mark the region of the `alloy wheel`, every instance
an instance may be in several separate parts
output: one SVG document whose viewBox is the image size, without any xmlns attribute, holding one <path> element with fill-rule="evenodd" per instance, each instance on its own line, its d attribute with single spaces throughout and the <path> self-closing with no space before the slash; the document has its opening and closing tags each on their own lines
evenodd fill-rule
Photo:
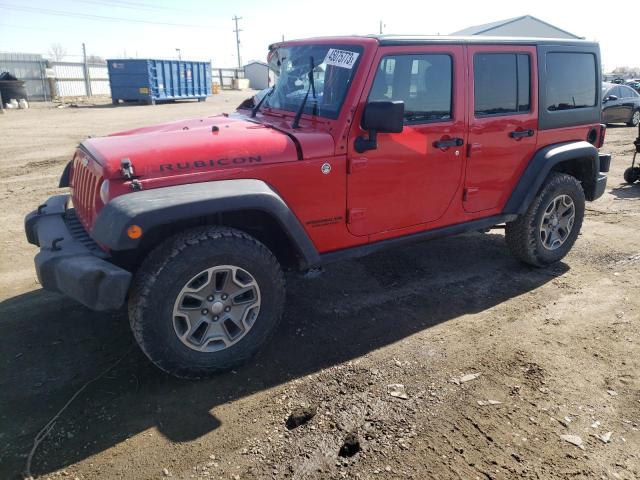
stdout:
<svg viewBox="0 0 640 480">
<path fill-rule="evenodd" d="M 248 271 L 232 265 L 223 265 L 207 269 L 197 274 L 186 283 L 176 298 L 173 311 L 173 324 L 175 332 L 181 342 L 191 349 L 203 352 L 213 352 L 226 349 L 238 342 L 251 330 L 258 316 L 261 304 L 260 289 L 256 280 Z"/>
<path fill-rule="evenodd" d="M 572 230 L 575 218 L 575 206 L 573 201 L 569 195 L 564 194 L 556 197 L 549 203 L 544 212 L 539 231 L 540 239 L 543 247 L 549 250 L 555 250 L 563 245 L 569 236 Z"/>
</svg>

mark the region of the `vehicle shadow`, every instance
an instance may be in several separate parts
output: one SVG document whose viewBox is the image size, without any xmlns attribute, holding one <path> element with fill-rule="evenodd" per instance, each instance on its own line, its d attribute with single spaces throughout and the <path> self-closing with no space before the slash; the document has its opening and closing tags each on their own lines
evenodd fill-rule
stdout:
<svg viewBox="0 0 640 480">
<path fill-rule="evenodd" d="M 4 367 L 0 379 L 0 430 L 5 447 L 0 447 L 0 478 L 19 477 L 35 435 L 79 388 L 124 356 L 123 360 L 99 380 L 89 385 L 61 416 L 47 439 L 41 444 L 31 471 L 37 476 L 63 468 L 117 445 L 134 435 L 154 427 L 171 442 L 188 442 L 213 432 L 222 424 L 215 414 L 216 407 L 357 357 L 459 316 L 482 311 L 537 288 L 569 270 L 564 263 L 538 270 L 520 264 L 509 255 L 502 235 L 473 233 L 401 248 L 330 266 L 322 276 L 307 281 L 294 274 L 288 275 L 286 315 L 266 349 L 246 366 L 206 381 L 180 381 L 154 368 L 133 344 L 125 312 L 95 313 L 56 294 L 38 290 L 0 302 L 0 336 L 5 340 L 0 359 Z"/>
<path fill-rule="evenodd" d="M 631 199 L 640 198 L 640 183 L 636 183 L 632 184 L 622 184 L 619 186 L 611 189 L 611 194 L 620 199 Z"/>
</svg>

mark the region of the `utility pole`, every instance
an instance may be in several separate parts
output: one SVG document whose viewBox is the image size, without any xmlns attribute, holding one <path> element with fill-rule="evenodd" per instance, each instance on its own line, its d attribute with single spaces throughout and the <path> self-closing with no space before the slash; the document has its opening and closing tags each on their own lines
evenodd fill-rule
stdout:
<svg viewBox="0 0 640 480">
<path fill-rule="evenodd" d="M 240 39 L 239 34 L 242 30 L 238 28 L 238 21 L 242 19 L 242 17 L 238 17 L 236 14 L 232 19 L 235 23 L 235 29 L 234 31 L 236 34 L 237 50 L 238 68 L 241 69 L 242 65 L 240 53 Z"/>
<path fill-rule="evenodd" d="M 91 88 L 91 84 L 89 74 L 89 70 L 87 61 L 86 48 L 85 43 L 82 43 L 83 57 L 83 69 L 85 84 L 86 93 L 87 97 L 92 96 Z"/>
<path fill-rule="evenodd" d="M 180 60 L 181 62 L 181 49 L 179 48 L 174 49 L 176 50 L 179 62 Z"/>
<path fill-rule="evenodd" d="M 386 27 L 386 25 L 384 25 L 382 20 L 380 20 L 379 23 L 379 34 L 382 35 L 383 33 L 383 27 Z"/>
</svg>

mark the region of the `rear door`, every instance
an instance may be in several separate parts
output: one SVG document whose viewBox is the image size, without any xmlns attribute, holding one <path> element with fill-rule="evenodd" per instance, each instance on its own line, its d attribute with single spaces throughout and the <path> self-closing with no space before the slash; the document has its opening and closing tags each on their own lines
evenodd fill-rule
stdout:
<svg viewBox="0 0 640 480">
<path fill-rule="evenodd" d="M 356 123 L 350 131 L 348 159 L 348 228 L 352 234 L 362 236 L 430 222 L 438 219 L 445 213 L 461 184 L 464 164 L 465 100 L 463 47 L 459 45 L 426 45 L 411 47 L 383 47 L 379 49 L 363 93 L 361 109 L 367 101 L 403 101 L 405 105 L 404 130 L 400 133 L 377 133 L 377 149 L 358 154 L 353 147 L 356 137 L 368 135 Z"/>
<path fill-rule="evenodd" d="M 536 150 L 537 136 L 537 76 L 532 73 L 537 71 L 536 51 L 534 46 L 505 46 L 477 45 L 468 47 L 469 76 L 468 91 L 469 128 L 465 183 L 463 198 L 464 209 L 470 213 L 500 208 L 504 205 L 517 180 Z"/>
</svg>

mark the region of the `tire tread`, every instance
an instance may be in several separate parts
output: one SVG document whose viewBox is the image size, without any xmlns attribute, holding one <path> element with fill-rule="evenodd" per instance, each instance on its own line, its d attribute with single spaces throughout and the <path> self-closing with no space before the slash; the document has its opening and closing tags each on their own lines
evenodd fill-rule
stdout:
<svg viewBox="0 0 640 480">
<path fill-rule="evenodd" d="M 134 337 L 142 350 L 149 359 L 160 368 L 168 373 L 182 378 L 199 379 L 229 370 L 245 362 L 253 356 L 254 352 L 247 352 L 225 362 L 218 362 L 215 367 L 204 368 L 181 364 L 170 358 L 163 357 L 156 352 L 156 346 L 149 343 L 144 334 L 147 329 L 144 313 L 158 277 L 168 265 L 188 249 L 212 240 L 232 239 L 247 244 L 259 254 L 272 272 L 272 281 L 276 289 L 284 291 L 285 285 L 284 275 L 276 258 L 266 246 L 253 237 L 242 231 L 233 228 L 217 226 L 208 226 L 187 230 L 168 239 L 153 250 L 143 262 L 133 279 L 128 308 L 130 324 Z M 269 339 L 275 329 L 275 324 L 265 337 L 259 340 L 261 346 Z M 282 305 L 279 305 L 279 313 L 276 323 L 280 320 Z"/>
</svg>

